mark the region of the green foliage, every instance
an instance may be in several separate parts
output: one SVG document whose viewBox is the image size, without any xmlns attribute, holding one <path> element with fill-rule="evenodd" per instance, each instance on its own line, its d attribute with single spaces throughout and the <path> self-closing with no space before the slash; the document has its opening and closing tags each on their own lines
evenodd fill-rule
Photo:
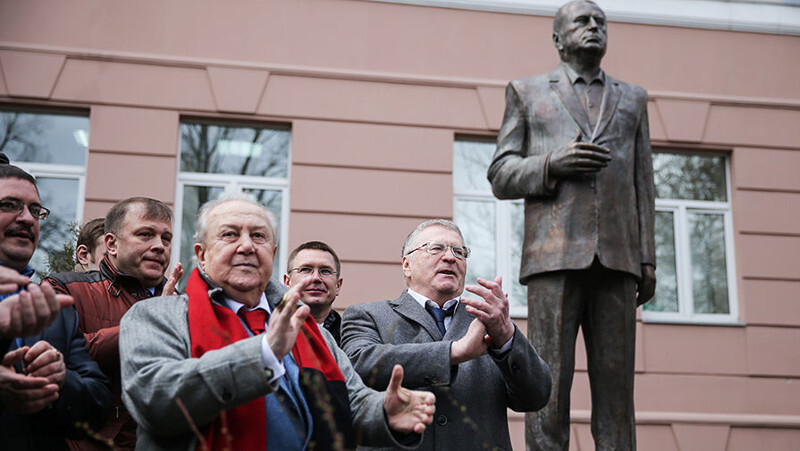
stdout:
<svg viewBox="0 0 800 451">
<path fill-rule="evenodd" d="M 47 271 L 48 275 L 63 272 L 69 272 L 74 271 L 77 263 L 75 256 L 77 238 L 81 228 L 81 224 L 77 222 L 72 222 L 67 225 L 70 234 L 71 240 L 64 242 L 61 248 L 49 252 L 47 258 Z"/>
</svg>

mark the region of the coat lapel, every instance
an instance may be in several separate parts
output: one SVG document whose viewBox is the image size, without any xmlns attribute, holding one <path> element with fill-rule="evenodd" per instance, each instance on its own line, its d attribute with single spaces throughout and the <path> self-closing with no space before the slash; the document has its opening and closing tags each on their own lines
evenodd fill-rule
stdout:
<svg viewBox="0 0 800 451">
<path fill-rule="evenodd" d="M 441 335 L 432 316 L 410 295 L 405 290 L 399 298 L 389 302 L 396 313 L 404 317 L 410 321 L 418 324 L 429 333 L 432 339 L 438 341 Z"/>
<path fill-rule="evenodd" d="M 575 122 L 580 127 L 582 134 L 582 140 L 589 140 L 592 136 L 592 131 L 589 119 L 587 113 L 574 88 L 567 77 L 560 65 L 557 69 L 550 73 L 550 87 L 555 91 Z"/>
<path fill-rule="evenodd" d="M 604 91 L 604 97 L 602 103 L 602 111 L 596 131 L 591 137 L 591 141 L 593 142 L 605 131 L 613 116 L 621 96 L 621 90 L 619 87 L 619 82 L 606 74 L 606 85 Z"/>
</svg>

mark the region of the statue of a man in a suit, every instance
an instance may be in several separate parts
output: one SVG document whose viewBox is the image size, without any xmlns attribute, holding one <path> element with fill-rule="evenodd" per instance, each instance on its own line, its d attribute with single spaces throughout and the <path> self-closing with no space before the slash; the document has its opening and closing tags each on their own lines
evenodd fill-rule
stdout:
<svg viewBox="0 0 800 451">
<path fill-rule="evenodd" d="M 592 431 L 597 449 L 636 449 L 633 397 L 635 325 L 635 308 L 651 298 L 655 288 L 654 189 L 652 161 L 647 115 L 647 94 L 642 88 L 613 79 L 599 67 L 606 50 L 606 16 L 594 2 L 579 0 L 562 5 L 554 18 L 553 40 L 563 62 L 548 74 L 513 81 L 507 86 L 505 116 L 498 138 L 497 151 L 487 174 L 496 196 L 502 199 L 525 198 L 525 229 L 520 280 L 528 286 L 529 338 L 550 366 L 554 383 L 549 405 L 539 412 L 527 414 L 526 431 L 529 450 L 567 450 L 569 441 L 570 391 L 573 378 L 576 335 L 581 326 L 587 351 L 592 398 Z"/>
</svg>

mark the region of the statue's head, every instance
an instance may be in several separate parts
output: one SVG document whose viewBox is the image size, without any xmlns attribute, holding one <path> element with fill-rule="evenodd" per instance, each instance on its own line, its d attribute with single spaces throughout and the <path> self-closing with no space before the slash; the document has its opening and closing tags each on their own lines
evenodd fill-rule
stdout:
<svg viewBox="0 0 800 451">
<path fill-rule="evenodd" d="M 553 41 L 562 60 L 566 62 L 580 60 L 584 58 L 596 59 L 598 64 L 605 53 L 607 42 L 607 31 L 606 16 L 597 4 L 588 0 L 573 0 L 563 5 L 556 13 L 553 25 Z"/>
</svg>

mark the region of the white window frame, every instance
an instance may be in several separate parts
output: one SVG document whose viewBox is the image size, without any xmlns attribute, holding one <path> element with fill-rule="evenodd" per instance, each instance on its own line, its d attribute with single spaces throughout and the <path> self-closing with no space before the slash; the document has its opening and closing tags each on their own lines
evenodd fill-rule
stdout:
<svg viewBox="0 0 800 451">
<path fill-rule="evenodd" d="M 737 285 L 736 280 L 734 240 L 730 175 L 730 156 L 725 154 L 713 154 L 723 158 L 725 163 L 726 201 L 707 201 L 672 199 L 655 199 L 656 211 L 667 211 L 673 213 L 673 226 L 675 241 L 676 271 L 678 303 L 678 312 L 649 311 L 642 309 L 642 320 L 646 322 L 708 324 L 739 324 Z M 694 313 L 694 303 L 692 286 L 693 280 L 689 231 L 689 212 L 722 215 L 724 224 L 724 243 L 726 255 L 727 284 L 729 313 L 711 314 Z M 674 153 L 665 148 L 664 153 Z"/>
<path fill-rule="evenodd" d="M 274 212 L 280 216 L 280 223 L 276 232 L 278 236 L 278 259 L 273 268 L 272 278 L 277 280 L 278 275 L 282 273 L 287 263 L 289 239 L 290 189 L 292 153 L 291 128 L 287 125 L 259 124 L 255 126 L 267 129 L 271 128 L 285 130 L 290 133 L 289 144 L 287 151 L 287 160 L 286 177 L 270 177 L 221 173 L 211 173 L 185 172 L 181 171 L 181 127 L 185 124 L 201 123 L 221 127 L 252 127 L 253 123 L 240 123 L 212 118 L 183 118 L 179 121 L 178 144 L 178 158 L 174 216 L 175 220 L 171 264 L 173 265 L 180 261 L 182 240 L 182 229 L 184 190 L 186 186 L 198 186 L 222 188 L 225 193 L 243 192 L 245 190 L 260 190 L 281 191 L 281 212 Z M 186 270 L 191 267 L 193 262 L 183 262 Z"/>
<path fill-rule="evenodd" d="M 495 266 L 496 275 L 484 275 L 487 277 L 502 276 L 503 280 L 517 282 L 520 274 L 511 272 L 513 265 L 510 257 L 512 254 L 511 225 L 511 217 L 512 205 L 517 204 L 524 206 L 524 199 L 506 200 L 498 200 L 491 191 L 485 192 L 478 190 L 456 190 L 454 185 L 453 199 L 454 215 L 456 210 L 455 206 L 458 201 L 469 201 L 490 202 L 494 205 L 495 219 L 494 228 L 495 232 L 494 243 Z M 527 308 L 527 299 L 522 299 L 524 307 L 512 304 L 510 308 L 510 315 L 515 318 L 527 319 L 528 315 Z M 488 142 L 485 138 L 456 137 L 453 144 L 459 141 Z"/>
<path fill-rule="evenodd" d="M 279 249 L 288 249 L 288 236 L 289 224 L 288 217 L 290 212 L 289 203 L 289 174 L 286 179 L 281 178 L 223 174 L 179 172 L 175 199 L 175 222 L 173 243 L 177 243 L 172 250 L 172 265 L 179 261 L 181 250 L 182 236 L 182 219 L 184 187 L 189 186 L 200 186 L 222 188 L 225 193 L 240 192 L 247 189 L 281 191 L 281 208 L 280 217 L 278 236 Z M 279 265 L 273 268 L 273 278 L 283 270 L 286 266 L 287 253 L 281 251 Z M 192 262 L 183 262 L 188 267 Z"/>
</svg>

